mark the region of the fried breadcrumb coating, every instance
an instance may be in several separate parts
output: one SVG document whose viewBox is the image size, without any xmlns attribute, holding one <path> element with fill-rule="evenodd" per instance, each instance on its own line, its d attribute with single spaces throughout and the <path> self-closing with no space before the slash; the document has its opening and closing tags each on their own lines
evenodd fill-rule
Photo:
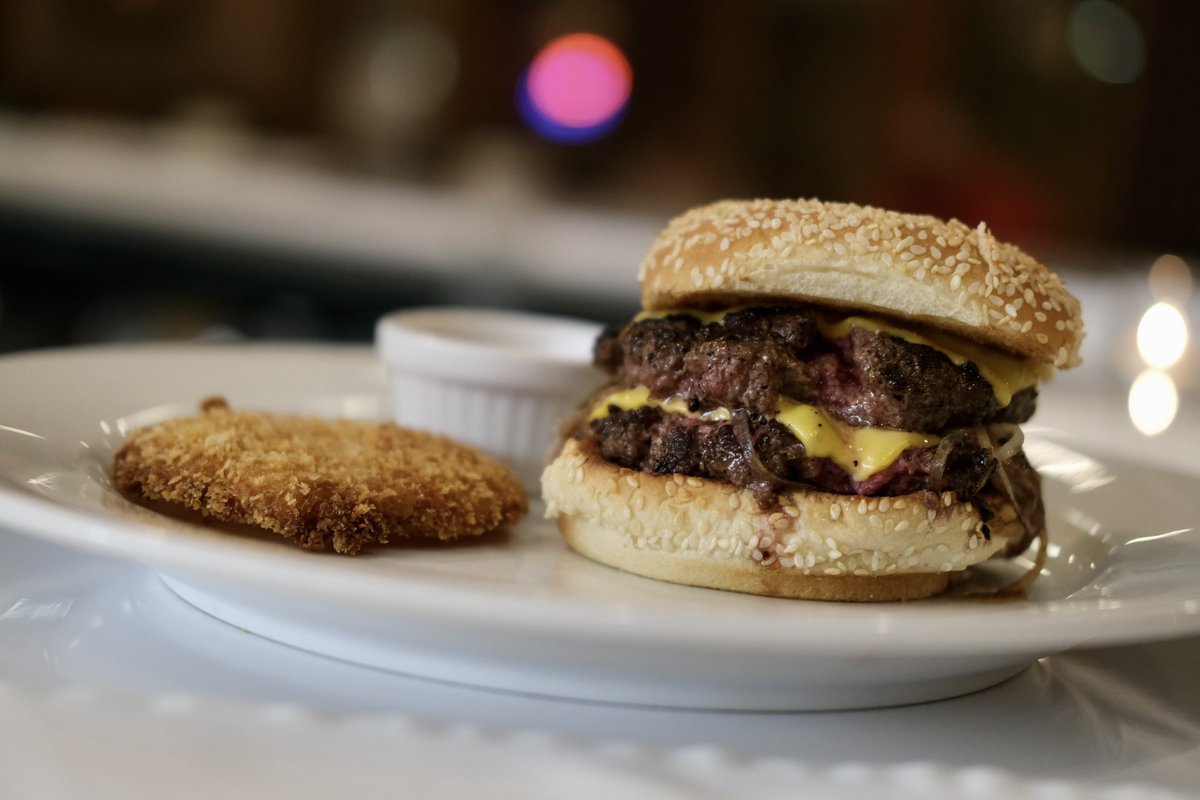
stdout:
<svg viewBox="0 0 1200 800">
<path fill-rule="evenodd" d="M 448 539 L 481 534 L 517 523 L 528 511 L 527 498 L 518 478 L 507 466 L 480 451 L 440 436 L 401 428 L 391 423 L 322 419 L 233 410 L 221 399 L 203 402 L 201 416 L 175 419 L 133 431 L 114 457 L 112 480 L 117 489 L 131 499 L 172 502 L 217 521 L 252 524 L 281 535 L 307 549 L 355 554 L 368 545 L 413 537 Z"/>
</svg>

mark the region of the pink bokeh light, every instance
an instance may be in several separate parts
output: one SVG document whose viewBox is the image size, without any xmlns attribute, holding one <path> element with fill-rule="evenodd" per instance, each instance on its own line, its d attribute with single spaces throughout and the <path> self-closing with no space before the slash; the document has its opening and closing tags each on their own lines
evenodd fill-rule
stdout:
<svg viewBox="0 0 1200 800">
<path fill-rule="evenodd" d="M 538 113 L 555 124 L 575 128 L 588 128 L 605 123 L 620 112 L 629 98 L 632 87 L 632 70 L 625 56 L 611 41 L 595 34 L 578 33 L 561 36 L 547 44 L 535 57 L 528 71 L 526 89 L 530 100 Z"/>
</svg>

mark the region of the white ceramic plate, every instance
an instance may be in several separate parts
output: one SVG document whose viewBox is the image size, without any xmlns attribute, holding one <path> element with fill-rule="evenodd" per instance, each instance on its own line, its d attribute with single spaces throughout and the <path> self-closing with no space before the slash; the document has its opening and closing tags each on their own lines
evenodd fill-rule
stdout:
<svg viewBox="0 0 1200 800">
<path fill-rule="evenodd" d="M 301 552 L 279 541 L 231 535 L 166 518 L 125 501 L 107 484 L 108 459 L 129 428 L 193 410 L 201 398 L 221 392 L 236 406 L 370 418 L 385 408 L 383 370 L 366 349 L 243 346 L 85 349 L 0 358 L 0 417 L 0 520 L 8 527 L 58 542 L 133 557 L 156 569 L 183 598 L 222 620 L 296 647 L 398 672 L 493 688 L 604 701 L 716 708 L 787 709 L 879 706 L 948 697 L 992 685 L 1042 656 L 1077 646 L 1141 641 L 1200 632 L 1200 544 L 1193 529 L 1200 505 L 1191 478 L 1082 455 L 1065 438 L 1045 432 L 1030 436 L 1029 451 L 1046 476 L 1052 542 L 1047 567 L 1028 600 L 999 603 L 947 600 L 905 604 L 853 605 L 787 601 L 675 586 L 620 573 L 571 554 L 536 513 L 509 534 L 453 547 L 392 547 L 355 559 Z"/>
</svg>

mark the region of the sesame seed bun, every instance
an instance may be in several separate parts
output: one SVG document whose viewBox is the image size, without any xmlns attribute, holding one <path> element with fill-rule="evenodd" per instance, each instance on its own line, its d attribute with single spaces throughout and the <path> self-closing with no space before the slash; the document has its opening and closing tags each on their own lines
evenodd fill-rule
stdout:
<svg viewBox="0 0 1200 800">
<path fill-rule="evenodd" d="M 622 468 L 599 457 L 591 443 L 568 440 L 542 477 L 547 517 L 555 517 L 566 542 L 583 556 L 638 575 L 683 584 L 770 596 L 841 601 L 888 601 L 927 598 L 944 590 L 954 574 L 1003 551 L 1010 537 L 1019 538 L 1023 530 L 1010 508 L 989 521 L 990 539 L 983 534 L 979 513 L 972 504 L 957 502 L 953 494 L 929 495 L 938 501 L 930 509 L 924 494 L 895 497 L 868 497 L 799 490 L 781 496 L 779 510 L 761 510 L 752 492 L 721 482 L 673 474 L 650 474 Z"/>
<path fill-rule="evenodd" d="M 1084 332 L 1078 301 L 1067 292 L 1060 277 L 1014 245 L 997 241 L 983 223 L 973 229 L 961 222 L 855 205 L 811 200 L 722 201 L 689 211 L 674 220 L 655 240 L 640 269 L 644 310 L 729 307 L 782 298 L 862 310 L 939 328 L 1061 369 L 1080 364 L 1079 351 Z"/>
</svg>

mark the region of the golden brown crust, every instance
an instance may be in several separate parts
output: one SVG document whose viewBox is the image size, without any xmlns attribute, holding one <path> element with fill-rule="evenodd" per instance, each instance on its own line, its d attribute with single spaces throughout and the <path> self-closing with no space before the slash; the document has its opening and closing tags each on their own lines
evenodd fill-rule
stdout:
<svg viewBox="0 0 1200 800">
<path fill-rule="evenodd" d="M 232 410 L 222 402 L 205 401 L 202 416 L 176 419 L 133 431 L 113 459 L 113 485 L 132 499 L 173 502 L 218 521 L 252 524 L 281 535 L 308 549 L 354 554 L 367 545 L 407 537 L 453 538 L 483 533 L 516 523 L 528 510 L 526 495 L 511 469 L 482 452 L 439 436 L 400 428 L 393 424 L 343 420 L 335 421 Z"/>
<path fill-rule="evenodd" d="M 693 307 L 729 307 L 782 296 L 872 312 L 937 327 L 1059 368 L 1077 366 L 1084 331 L 1078 301 L 1068 293 L 1060 277 L 1015 246 L 997 241 L 983 223 L 974 229 L 958 221 L 815 200 L 723 201 L 689 211 L 672 221 L 652 245 L 640 269 L 643 307 L 648 311 Z"/>
<path fill-rule="evenodd" d="M 548 517 L 555 517 L 568 544 L 585 556 L 639 575 L 686 584 L 757 594 L 835 600 L 894 600 L 927 597 L 944 589 L 950 575 L 1002 552 L 1007 542 L 1022 535 L 1015 515 L 999 515 L 989 523 L 991 538 L 984 535 L 978 512 L 970 503 L 959 503 L 952 494 L 925 493 L 898 497 L 863 497 L 801 490 L 782 496 L 779 511 L 760 510 L 751 491 L 720 482 L 678 475 L 647 474 L 619 467 L 600 458 L 589 444 L 570 439 L 542 476 Z"/>
</svg>

